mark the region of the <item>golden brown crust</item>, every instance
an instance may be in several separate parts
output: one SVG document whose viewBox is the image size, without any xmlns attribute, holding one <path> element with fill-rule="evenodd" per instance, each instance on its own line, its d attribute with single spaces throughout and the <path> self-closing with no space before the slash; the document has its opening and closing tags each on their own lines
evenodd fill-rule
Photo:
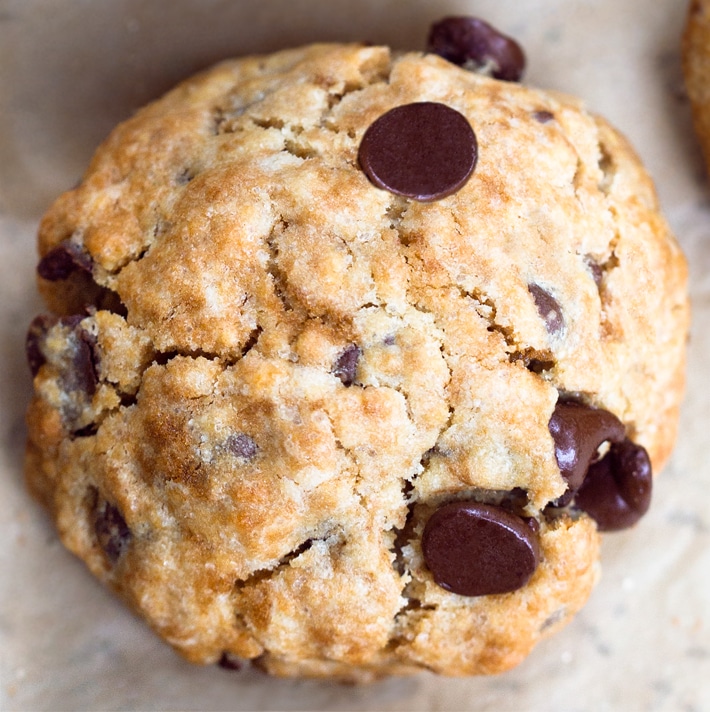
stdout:
<svg viewBox="0 0 710 712">
<path fill-rule="evenodd" d="M 691 0 L 688 6 L 685 28 L 682 40 L 682 63 L 686 86 L 691 103 L 694 124 L 707 165 L 710 165 L 710 3 L 706 0 Z"/>
<path fill-rule="evenodd" d="M 180 86 L 117 128 L 96 154 L 80 186 L 59 198 L 42 222 L 39 238 L 41 256 L 66 240 L 91 258 L 91 297 L 101 301 L 81 322 L 61 320 L 47 332 L 30 412 L 27 475 L 33 490 L 50 506 L 65 544 L 136 608 L 159 634 L 191 661 L 216 662 L 224 652 L 255 660 L 273 674 L 331 676 L 360 680 L 425 668 L 452 675 L 500 672 L 520 662 L 540 638 L 569 620 L 588 597 L 597 575 L 598 537 L 586 514 L 552 516 L 546 507 L 565 490 L 547 423 L 561 394 L 613 412 L 660 469 L 675 440 L 688 319 L 685 262 L 659 211 L 653 185 L 626 140 L 572 99 L 470 74 L 432 55 L 392 55 L 383 47 L 317 45 L 296 50 L 224 63 Z M 515 489 L 527 492 L 526 514 L 539 521 L 542 562 L 528 585 L 513 593 L 469 598 L 436 586 L 418 543 L 433 507 L 456 498 L 492 499 Z M 366 127 L 392 106 L 423 100 L 445 102 L 470 118 L 481 150 L 474 177 L 456 194 L 434 203 L 417 203 L 373 187 L 357 165 L 357 147 Z M 62 315 L 81 309 L 87 272 L 66 280 L 39 282 L 49 306 Z M 564 330 L 549 334 L 528 288 L 531 283 L 551 292 L 564 313 Z M 349 376 L 337 372 L 347 350 L 357 349 Z M 66 376 L 79 363 L 88 371 L 83 380 Z"/>
</svg>

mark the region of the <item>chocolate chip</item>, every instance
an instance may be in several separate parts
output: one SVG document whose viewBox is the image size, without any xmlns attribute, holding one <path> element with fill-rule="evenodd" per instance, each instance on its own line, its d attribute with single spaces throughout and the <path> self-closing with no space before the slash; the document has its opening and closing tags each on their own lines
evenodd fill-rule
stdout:
<svg viewBox="0 0 710 712">
<path fill-rule="evenodd" d="M 233 454 L 244 459 L 250 460 L 257 456 L 258 447 L 253 439 L 247 435 L 243 434 L 238 434 L 234 435 L 230 435 L 225 443 L 225 447 Z"/>
<path fill-rule="evenodd" d="M 58 322 L 64 327 L 71 329 L 75 329 L 86 316 L 86 314 L 72 314 L 72 315 L 61 317 Z"/>
<path fill-rule="evenodd" d="M 551 121 L 555 118 L 553 113 L 549 111 L 545 110 L 537 110 L 532 113 L 534 119 L 540 123 L 547 123 Z"/>
<path fill-rule="evenodd" d="M 351 386 L 356 377 L 358 364 L 362 351 L 357 345 L 351 345 L 338 357 L 333 371 L 334 375 L 340 379 L 345 386 Z"/>
<path fill-rule="evenodd" d="M 226 670 L 233 671 L 239 671 L 243 669 L 244 665 L 244 661 L 240 658 L 229 652 L 225 651 L 218 662 L 218 666 Z"/>
<path fill-rule="evenodd" d="M 535 531 L 520 517 L 500 507 L 469 501 L 446 504 L 435 511 L 426 524 L 422 538 L 422 549 L 425 561 L 437 584 L 448 591 L 467 596 L 487 595 L 514 591 L 525 585 L 533 574 L 539 562 L 539 542 Z"/>
<path fill-rule="evenodd" d="M 574 505 L 586 512 L 597 522 L 598 528 L 602 531 L 613 531 L 631 527 L 647 512 L 651 502 L 652 486 L 652 470 L 650 460 L 645 449 L 626 438 L 623 442 L 613 444 L 605 457 L 590 467 L 587 476 L 575 497 Z"/>
<path fill-rule="evenodd" d="M 574 401 L 564 400 L 558 402 L 548 424 L 548 428 L 554 440 L 557 464 L 568 485 L 568 491 L 556 502 L 556 506 L 564 506 L 569 503 L 584 480 L 590 465 L 593 461 L 601 444 L 608 441 L 614 443 L 625 439 L 625 426 L 612 414 L 602 409 L 593 408 Z"/>
<path fill-rule="evenodd" d="M 538 285 L 534 284 L 529 284 L 528 289 L 533 298 L 539 313 L 545 323 L 548 333 L 555 335 L 559 334 L 562 330 L 564 326 L 564 319 L 560 305 L 549 293 Z"/>
<path fill-rule="evenodd" d="M 82 250 L 79 246 L 67 239 L 54 246 L 41 260 L 37 267 L 37 273 L 44 279 L 50 281 L 58 281 L 67 279 L 71 274 L 78 270 L 91 273 L 92 267 L 92 261 L 89 255 Z"/>
<path fill-rule="evenodd" d="M 73 315 L 59 318 L 47 315 L 40 315 L 34 319 L 30 325 L 26 339 L 26 355 L 33 378 L 47 361 L 42 347 L 49 329 L 58 324 L 72 332 L 68 340 L 68 345 L 71 355 L 71 365 L 62 370 L 63 388 L 68 391 L 82 391 L 91 397 L 95 393 L 98 382 L 98 354 L 96 348 L 96 337 L 78 325 L 86 317 L 82 315 Z"/>
<path fill-rule="evenodd" d="M 68 380 L 72 390 L 81 390 L 91 397 L 95 393 L 98 382 L 98 355 L 96 349 L 97 340 L 95 336 L 83 328 L 77 328 L 76 337 L 72 362 L 73 370 L 71 376 Z"/>
<path fill-rule="evenodd" d="M 114 565 L 126 551 L 132 540 L 132 534 L 118 508 L 104 500 L 102 505 L 96 507 L 94 515 L 94 529 L 99 545 L 105 553 L 110 562 Z"/>
<path fill-rule="evenodd" d="M 64 388 L 68 391 L 82 391 L 92 397 L 98 384 L 98 365 L 99 357 L 96 349 L 97 337 L 78 325 L 84 319 L 85 315 L 71 315 L 60 319 L 58 324 L 72 331 L 68 339 L 68 348 L 71 355 L 71 361 L 70 366 L 62 371 L 62 377 Z"/>
<path fill-rule="evenodd" d="M 604 274 L 604 270 L 602 266 L 590 257 L 587 257 L 585 262 L 591 274 L 598 289 L 600 289 L 602 285 Z"/>
<path fill-rule="evenodd" d="M 475 168 L 478 153 L 476 137 L 467 119 L 457 111 L 441 103 L 419 102 L 396 107 L 378 118 L 366 131 L 359 148 L 358 158 L 363 171 L 376 186 L 419 201 L 430 201 L 443 198 L 459 190 L 466 182 Z"/>
<path fill-rule="evenodd" d="M 498 79 L 509 81 L 519 81 L 525 68 L 525 55 L 519 44 L 484 21 L 471 16 L 451 16 L 433 24 L 429 32 L 427 51 L 435 53 L 455 64 L 487 73 Z"/>
<path fill-rule="evenodd" d="M 32 376 L 36 376 L 42 366 L 46 363 L 46 359 L 42 350 L 42 345 L 50 328 L 56 324 L 58 320 L 56 317 L 48 315 L 38 315 L 31 323 L 28 329 L 26 340 L 26 357 Z"/>
</svg>

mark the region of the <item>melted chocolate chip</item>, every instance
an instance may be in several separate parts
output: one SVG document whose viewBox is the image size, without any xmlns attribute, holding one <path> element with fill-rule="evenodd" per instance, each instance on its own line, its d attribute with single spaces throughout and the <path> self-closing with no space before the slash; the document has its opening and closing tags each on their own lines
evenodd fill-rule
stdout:
<svg viewBox="0 0 710 712">
<path fill-rule="evenodd" d="M 642 447 L 626 439 L 622 442 L 613 444 L 605 457 L 590 467 L 587 476 L 575 497 L 575 506 L 588 513 L 596 521 L 600 531 L 613 531 L 631 527 L 646 513 L 650 505 L 652 490 L 652 470 L 648 452 Z"/>
<path fill-rule="evenodd" d="M 67 239 L 62 241 L 49 251 L 40 261 L 37 267 L 37 272 L 39 276 L 48 281 L 58 281 L 67 279 L 71 274 L 78 270 L 91 273 L 92 267 L 92 261 L 89 255 L 82 250 L 79 246 Z"/>
<path fill-rule="evenodd" d="M 594 408 L 572 401 L 559 401 L 547 426 L 555 443 L 555 456 L 562 475 L 568 483 L 568 491 L 555 503 L 559 506 L 564 506 L 569 503 L 584 480 L 590 465 L 596 456 L 599 446 L 606 441 L 614 443 L 622 441 L 625 437 L 625 426 L 612 414 L 605 410 Z"/>
<path fill-rule="evenodd" d="M 525 68 L 525 55 L 519 44 L 484 21 L 470 16 L 447 17 L 432 25 L 428 39 L 427 51 L 437 54 L 456 65 L 469 67 L 489 73 L 495 78 L 510 81 L 519 81 Z"/>
<path fill-rule="evenodd" d="M 254 440 L 247 435 L 243 434 L 230 435 L 225 444 L 226 448 L 233 454 L 244 459 L 249 460 L 253 459 L 257 454 L 259 449 Z"/>
<path fill-rule="evenodd" d="M 351 386 L 356 377 L 358 364 L 362 351 L 357 345 L 351 345 L 338 357 L 333 371 L 334 375 L 340 379 L 345 386 Z"/>
<path fill-rule="evenodd" d="M 38 315 L 31 323 L 28 330 L 26 338 L 26 357 L 32 376 L 36 376 L 42 366 L 46 363 L 46 359 L 42 350 L 42 345 L 50 328 L 56 324 L 58 320 L 56 317 L 48 315 Z"/>
<path fill-rule="evenodd" d="M 115 564 L 127 549 L 131 542 L 132 538 L 131 532 L 117 507 L 107 502 L 103 502 L 102 506 L 97 506 L 94 515 L 94 529 L 99 545 L 105 553 L 110 563 Z"/>
<path fill-rule="evenodd" d="M 457 111 L 441 103 L 419 102 L 396 107 L 378 118 L 366 131 L 359 148 L 358 159 L 363 171 L 376 186 L 419 201 L 430 201 L 443 198 L 459 190 L 466 182 L 475 168 L 478 151 L 476 137 L 467 119 Z"/>
<path fill-rule="evenodd" d="M 422 536 L 422 549 L 425 561 L 437 584 L 448 591 L 467 596 L 487 595 L 514 591 L 525 585 L 533 574 L 539 562 L 539 542 L 535 530 L 520 517 L 500 507 L 474 502 L 454 502 L 440 507 L 428 520 Z"/>
<path fill-rule="evenodd" d="M 564 326 L 564 319 L 560 305 L 549 293 L 538 285 L 534 284 L 529 284 L 528 289 L 545 324 L 547 330 L 551 335 L 557 335 L 561 332 Z"/>
</svg>

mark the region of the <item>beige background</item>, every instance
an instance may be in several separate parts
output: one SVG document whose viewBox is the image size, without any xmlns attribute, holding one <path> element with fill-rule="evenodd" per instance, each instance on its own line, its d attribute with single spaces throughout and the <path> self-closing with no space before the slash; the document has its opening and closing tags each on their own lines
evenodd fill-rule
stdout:
<svg viewBox="0 0 710 712">
<path fill-rule="evenodd" d="M 0 320 L 0 387 L 0 709 L 28 710 L 129 709 L 154 710 L 376 710 L 675 711 L 698 712 L 710 709 L 710 377 L 710 191 L 692 132 L 680 74 L 679 42 L 686 0 L 473 0 L 467 1 L 347 0 L 0 0 Z M 76 182 L 95 145 L 119 119 L 187 74 L 219 58 L 319 39 L 362 39 L 421 50 L 430 21 L 448 13 L 478 14 L 521 40 L 529 59 L 526 82 L 578 94 L 628 135 L 655 177 L 664 209 L 690 259 L 694 322 L 690 349 L 689 384 L 679 442 L 671 464 L 658 481 L 652 511 L 635 530 L 606 538 L 603 577 L 585 611 L 563 633 L 541 645 L 520 668 L 496 679 L 440 680 L 428 675 L 357 688 L 324 683 L 271 680 L 250 670 L 240 673 L 191 667 L 155 638 L 61 548 L 42 511 L 27 497 L 22 484 L 23 413 L 31 388 L 22 348 L 27 323 L 42 308 L 34 292 L 34 235 L 39 217 L 53 197 Z"/>
</svg>

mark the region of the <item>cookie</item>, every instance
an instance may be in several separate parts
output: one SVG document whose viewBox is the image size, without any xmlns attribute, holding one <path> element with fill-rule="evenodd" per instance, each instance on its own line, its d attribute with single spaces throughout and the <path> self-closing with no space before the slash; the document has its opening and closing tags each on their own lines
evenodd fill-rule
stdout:
<svg viewBox="0 0 710 712">
<path fill-rule="evenodd" d="M 195 76 L 119 125 L 98 150 L 79 186 L 61 196 L 40 222 L 38 284 L 50 311 L 32 322 L 26 344 L 35 390 L 28 414 L 27 480 L 33 492 L 48 508 L 65 545 L 138 612 L 163 639 L 191 661 L 238 669 L 248 661 L 275 675 L 335 677 L 357 681 L 427 670 L 447 675 L 495 674 L 522 662 L 538 641 L 567 623 L 584 604 L 599 574 L 599 532 L 634 526 L 650 506 L 652 479 L 668 458 L 676 435 L 688 317 L 685 261 L 659 210 L 653 184 L 624 138 L 573 98 L 529 88 L 488 71 L 520 76 L 521 54 L 483 30 L 483 50 L 463 18 L 448 18 L 446 37 L 460 37 L 457 57 L 438 56 L 443 40 L 433 34 L 429 52 L 394 53 L 384 46 L 325 44 L 228 61 Z M 487 71 L 468 71 L 473 60 Z"/>
<path fill-rule="evenodd" d="M 710 2 L 706 0 L 693 0 L 689 3 L 682 43 L 682 65 L 685 83 L 692 109 L 693 121 L 706 163 L 710 167 Z"/>
</svg>

